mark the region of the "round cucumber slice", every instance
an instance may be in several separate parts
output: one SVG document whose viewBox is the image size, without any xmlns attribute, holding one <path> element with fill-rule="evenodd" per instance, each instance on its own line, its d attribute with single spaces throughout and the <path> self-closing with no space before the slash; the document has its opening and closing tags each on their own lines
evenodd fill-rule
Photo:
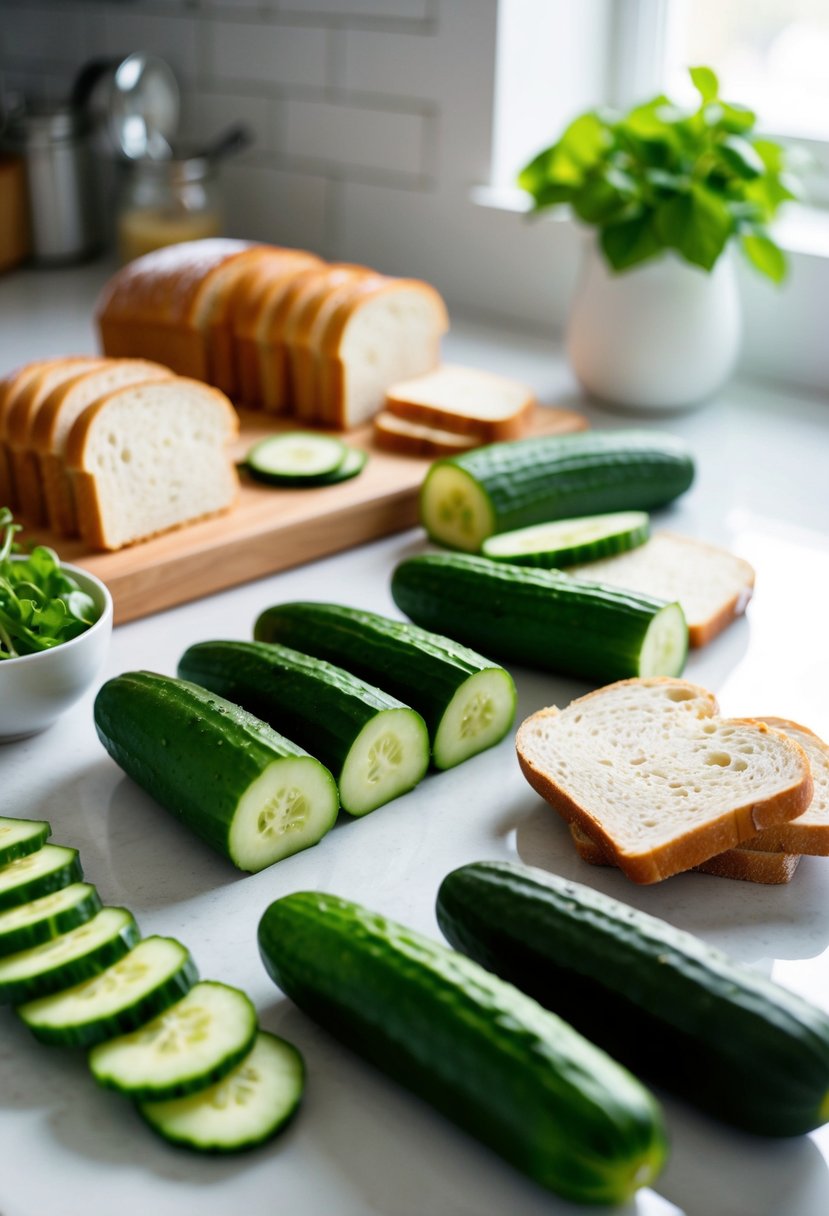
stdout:
<svg viewBox="0 0 829 1216">
<path fill-rule="evenodd" d="M 508 732 L 514 719 L 516 703 L 515 685 L 510 675 L 503 668 L 492 668 L 475 674 L 461 685 L 447 707 L 436 733 L 433 746 L 433 760 L 437 769 L 448 769 L 500 741 Z"/>
<path fill-rule="evenodd" d="M 64 934 L 91 919 L 102 907 L 101 900 L 94 886 L 86 883 L 74 883 L 68 886 L 15 908 L 0 912 L 0 957 L 26 950 Z"/>
<path fill-rule="evenodd" d="M 98 975 L 63 991 L 19 1006 L 17 1012 L 36 1038 L 45 1043 L 67 1046 L 90 1046 L 141 1026 L 186 995 L 198 978 L 197 969 L 186 948 L 173 938 L 150 937 L 138 943 L 128 954 Z"/>
<path fill-rule="evenodd" d="M 323 485 L 331 485 L 354 478 L 362 472 L 368 460 L 368 455 L 365 451 L 350 447 L 342 464 L 339 468 L 316 484 Z"/>
<path fill-rule="evenodd" d="M 638 675 L 642 677 L 659 675 L 671 677 L 681 675 L 686 661 L 688 646 L 688 631 L 684 614 L 680 605 L 676 602 L 668 604 L 653 617 L 641 644 Z"/>
<path fill-rule="evenodd" d="M 0 910 L 17 907 L 80 880 L 83 874 L 77 849 L 47 844 L 36 851 L 9 863 L 0 870 Z"/>
<path fill-rule="evenodd" d="M 16 1004 L 55 992 L 98 974 L 125 955 L 139 939 L 139 930 L 131 913 L 124 908 L 105 907 L 86 923 L 39 946 L 0 959 L 0 1000 Z"/>
<path fill-rule="evenodd" d="M 254 478 L 276 485 L 309 485 L 327 481 L 344 463 L 347 453 L 346 445 L 336 438 L 310 432 L 296 431 L 272 436 L 256 444 L 246 455 L 246 467 Z"/>
<path fill-rule="evenodd" d="M 97 1045 L 89 1054 L 89 1066 L 96 1080 L 104 1086 L 126 1094 L 139 1101 L 153 1101 L 181 1097 L 206 1088 L 225 1077 L 251 1050 L 257 1031 L 256 1011 L 248 997 L 240 990 L 212 981 L 204 981 L 195 985 L 186 996 L 136 1031 Z"/>
<path fill-rule="evenodd" d="M 340 799 L 344 810 L 355 817 L 364 815 L 414 787 L 428 770 L 430 751 L 428 733 L 425 723 L 418 713 L 408 708 L 379 711 L 358 734 L 347 755 L 339 777 Z"/>
<path fill-rule="evenodd" d="M 42 821 L 12 818 L 1 818 L 0 823 L 0 866 L 4 866 L 13 861 L 39 850 L 45 843 L 51 833 L 51 828 L 48 822 Z"/>
<path fill-rule="evenodd" d="M 304 1061 L 295 1047 L 277 1036 L 260 1031 L 250 1052 L 223 1080 L 189 1097 L 161 1102 L 144 1102 L 139 1105 L 139 1112 L 156 1132 L 168 1141 L 202 1152 L 234 1152 L 249 1149 L 269 1139 L 285 1126 L 298 1108 L 304 1088 Z"/>
<path fill-rule="evenodd" d="M 431 539 L 444 546 L 474 553 L 479 551 L 485 538 L 492 534 L 496 525 L 493 507 L 483 487 L 464 469 L 450 463 L 437 462 L 429 469 L 421 491 L 420 504 L 421 521 Z"/>
<path fill-rule="evenodd" d="M 648 538 L 650 530 L 648 513 L 639 511 L 629 511 L 555 521 L 490 536 L 483 542 L 482 551 L 486 557 L 515 564 L 547 567 L 562 567 L 624 552 L 643 544 Z"/>
</svg>

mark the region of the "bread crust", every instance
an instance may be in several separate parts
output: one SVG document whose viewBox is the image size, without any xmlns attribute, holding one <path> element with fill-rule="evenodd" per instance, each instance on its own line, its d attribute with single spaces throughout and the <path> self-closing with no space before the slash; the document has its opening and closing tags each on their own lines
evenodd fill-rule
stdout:
<svg viewBox="0 0 829 1216">
<path fill-rule="evenodd" d="M 512 414 L 501 418 L 490 418 L 457 412 L 451 408 L 451 404 L 441 405 L 420 400 L 403 385 L 391 385 L 386 398 L 386 408 L 392 413 L 411 422 L 481 436 L 484 442 L 494 442 L 514 439 L 525 435 L 531 417 L 537 405 L 536 395 L 529 387 L 512 382 L 525 391 L 522 402 Z M 468 371 L 473 376 L 482 380 L 491 379 L 496 382 L 506 381 L 507 378 L 471 369 L 457 368 L 460 373 Z"/>
<path fill-rule="evenodd" d="M 484 442 L 482 438 L 467 434 L 457 434 L 447 431 L 412 423 L 382 410 L 374 419 L 373 434 L 375 446 L 398 454 L 422 457 L 440 457 L 468 451 Z"/>
<path fill-rule="evenodd" d="M 724 723 L 749 724 L 760 732 L 775 734 L 784 749 L 791 752 L 801 771 L 799 779 L 770 798 L 745 802 L 722 813 L 716 819 L 691 824 L 685 832 L 659 846 L 634 853 L 623 849 L 604 826 L 594 810 L 579 803 L 569 792 L 522 752 L 522 740 L 531 727 L 546 718 L 558 716 L 560 711 L 552 706 L 532 715 L 518 728 L 516 747 L 520 767 L 529 784 L 568 822 L 576 823 L 633 882 L 650 884 L 694 867 L 716 855 L 747 842 L 761 830 L 787 822 L 803 812 L 811 801 L 813 785 L 809 760 L 803 748 L 784 735 L 753 719 L 720 719 Z M 707 702 L 710 717 L 716 716 L 718 708 L 714 694 L 689 682 L 666 677 L 653 677 L 646 679 L 630 679 L 598 689 L 572 702 L 568 709 L 602 696 L 610 687 L 667 685 L 681 688 Z"/>
<path fill-rule="evenodd" d="M 802 822 L 800 817 L 781 825 L 764 829 L 750 842 L 753 849 L 773 852 L 783 851 L 818 856 L 829 856 L 829 814 L 824 822 Z M 773 716 L 758 716 L 757 721 L 764 723 L 771 729 L 784 733 L 791 729 L 814 739 L 815 746 L 829 758 L 829 746 L 811 730 L 794 721 Z"/>
</svg>

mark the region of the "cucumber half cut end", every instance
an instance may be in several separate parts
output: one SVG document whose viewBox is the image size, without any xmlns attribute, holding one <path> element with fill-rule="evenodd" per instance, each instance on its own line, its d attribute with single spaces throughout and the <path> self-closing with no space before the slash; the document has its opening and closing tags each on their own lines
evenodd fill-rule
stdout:
<svg viewBox="0 0 829 1216">
<path fill-rule="evenodd" d="M 300 1103 L 304 1086 L 304 1066 L 301 1054 L 288 1042 L 261 1030 L 250 1053 L 221 1081 L 199 1092 L 184 1098 L 161 1102 L 146 1102 L 139 1105 L 140 1114 L 156 1132 L 171 1142 L 203 1152 L 235 1152 L 253 1148 L 277 1133 L 291 1118 Z"/>
<path fill-rule="evenodd" d="M 640 651 L 637 675 L 641 677 L 656 676 L 678 676 L 683 672 L 688 650 L 688 630 L 684 614 L 679 604 L 675 602 L 668 604 L 654 616 L 644 636 Z"/>
<path fill-rule="evenodd" d="M 242 796 L 230 829 L 229 848 L 234 864 L 245 871 L 256 872 L 282 859 L 317 843 L 334 824 L 338 810 L 338 794 L 334 779 L 325 767 L 311 757 L 295 757 L 273 761 Z"/>
<path fill-rule="evenodd" d="M 433 758 L 436 769 L 447 769 L 496 744 L 507 734 L 514 720 L 516 704 L 515 686 L 511 676 L 501 667 L 475 673 L 458 688 L 442 717 L 435 735 L 433 750 Z"/>
<path fill-rule="evenodd" d="M 474 553 L 479 552 L 482 542 L 495 530 L 495 517 L 489 498 L 479 483 L 466 471 L 449 463 L 436 463 L 429 471 L 423 485 L 420 506 L 421 521 L 431 539 L 448 547 Z"/>
<path fill-rule="evenodd" d="M 375 715 L 359 733 L 347 755 L 339 777 L 340 796 L 343 809 L 353 816 L 362 816 L 413 788 L 422 778 L 428 769 L 430 752 L 428 732 L 423 718 L 411 708 L 383 710 Z"/>
<path fill-rule="evenodd" d="M 501 561 L 550 567 L 562 567 L 624 552 L 643 544 L 649 537 L 649 515 L 641 511 L 628 511 L 554 521 L 491 536 L 483 542 L 482 551 L 485 556 Z"/>
</svg>

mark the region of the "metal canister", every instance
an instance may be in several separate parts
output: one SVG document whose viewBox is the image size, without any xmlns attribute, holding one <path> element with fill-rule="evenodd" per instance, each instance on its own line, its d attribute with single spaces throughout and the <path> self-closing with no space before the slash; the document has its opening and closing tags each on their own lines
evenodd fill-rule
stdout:
<svg viewBox="0 0 829 1216">
<path fill-rule="evenodd" d="M 7 132 L 8 141 L 24 160 L 27 176 L 33 257 L 40 263 L 57 264 L 81 260 L 96 251 L 101 241 L 89 120 L 83 112 L 70 106 L 31 106 L 12 115 Z"/>
</svg>

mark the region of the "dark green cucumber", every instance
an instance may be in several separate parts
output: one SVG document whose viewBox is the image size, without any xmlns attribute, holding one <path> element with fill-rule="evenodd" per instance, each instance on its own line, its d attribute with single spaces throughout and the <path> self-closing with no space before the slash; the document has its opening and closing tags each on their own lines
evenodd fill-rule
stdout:
<svg viewBox="0 0 829 1216">
<path fill-rule="evenodd" d="M 806 1133 L 829 1120 L 829 1016 L 799 996 L 670 925 L 589 888 L 548 873 L 509 863 L 483 862 L 462 867 L 444 879 L 437 900 L 438 923 L 449 941 L 488 969 L 522 988 L 636 1071 L 722 1119 L 754 1133 L 781 1137 Z"/>
<path fill-rule="evenodd" d="M 102 686 L 95 703 L 95 724 L 104 747 L 123 770 L 196 834 L 242 870 L 255 872 L 316 843 L 334 824 L 338 808 L 336 787 L 330 774 L 317 760 L 248 712 L 212 693 L 183 681 L 149 672 L 132 672 L 114 678 Z"/>
<path fill-rule="evenodd" d="M 425 554 L 405 560 L 394 571 L 391 590 L 396 605 L 420 626 L 442 632 L 501 660 L 605 682 L 636 676 L 660 675 L 675 676 L 683 672 L 689 637 L 681 606 L 636 593 L 575 580 L 563 572 L 515 566 L 465 554 Z"/>
<path fill-rule="evenodd" d="M 265 610 L 256 621 L 253 634 L 258 641 L 279 643 L 335 664 L 390 693 L 419 712 L 429 729 L 434 765 L 446 769 L 499 742 L 511 728 L 515 711 L 515 690 L 512 678 L 504 669 L 454 641 L 410 624 L 369 612 L 334 604 L 300 602 L 276 605 Z"/>
<path fill-rule="evenodd" d="M 36 851 L 9 863 L 0 870 L 0 910 L 18 907 L 81 880 L 83 875 L 77 849 L 47 844 Z"/>
<path fill-rule="evenodd" d="M 587 431 L 565 436 L 541 436 L 484 446 L 433 463 L 421 490 L 420 518 L 431 538 L 447 546 L 475 553 L 490 535 L 556 519 L 626 510 L 648 510 L 668 503 L 690 487 L 694 474 L 693 460 L 683 443 L 660 432 L 632 430 Z"/>
<path fill-rule="evenodd" d="M 63 991 L 21 1005 L 16 1011 L 36 1038 L 45 1043 L 64 1046 L 92 1046 L 141 1026 L 181 999 L 198 979 L 197 969 L 186 948 L 174 939 L 154 936 L 142 940 L 126 955 L 97 975 Z"/>
<path fill-rule="evenodd" d="M 201 1152 L 222 1153 L 246 1151 L 270 1139 L 288 1123 L 298 1107 L 304 1088 L 304 1062 L 297 1049 L 284 1040 L 266 1032 L 259 1031 L 251 1051 L 224 1079 L 185 1098 L 140 1103 L 138 1110 L 153 1130 L 172 1143 Z"/>
<path fill-rule="evenodd" d="M 197 644 L 186 651 L 179 662 L 179 675 L 238 703 L 269 722 L 276 729 L 286 732 L 330 769 L 338 783 L 342 809 L 353 815 L 363 815 L 412 788 L 424 775 L 429 765 L 429 739 L 423 719 L 407 705 L 336 666 L 284 646 L 255 642 L 216 641 Z"/>
<path fill-rule="evenodd" d="M 356 905 L 320 892 L 301 892 L 276 900 L 263 914 L 258 933 L 261 956 L 271 977 L 298 1006 L 344 1043 L 430 1103 L 541 1184 L 572 1200 L 597 1203 L 619 1203 L 657 1176 L 666 1154 L 661 1116 L 653 1097 L 625 1070 L 554 1015 L 469 960 L 420 935 Z"/>
<path fill-rule="evenodd" d="M 43 944 L 0 959 L 0 1002 L 19 1004 L 67 988 L 99 974 L 126 954 L 139 939 L 140 934 L 132 914 L 124 908 L 106 907 L 83 924 Z"/>
<path fill-rule="evenodd" d="M 2 817 L 0 821 L 0 867 L 38 850 L 44 845 L 51 833 L 51 828 L 48 822 L 44 821 Z"/>
<path fill-rule="evenodd" d="M 0 912 L 0 957 L 26 950 L 57 937 L 86 922 L 101 909 L 102 904 L 95 887 L 85 883 L 77 882 L 13 908 Z"/>
</svg>

